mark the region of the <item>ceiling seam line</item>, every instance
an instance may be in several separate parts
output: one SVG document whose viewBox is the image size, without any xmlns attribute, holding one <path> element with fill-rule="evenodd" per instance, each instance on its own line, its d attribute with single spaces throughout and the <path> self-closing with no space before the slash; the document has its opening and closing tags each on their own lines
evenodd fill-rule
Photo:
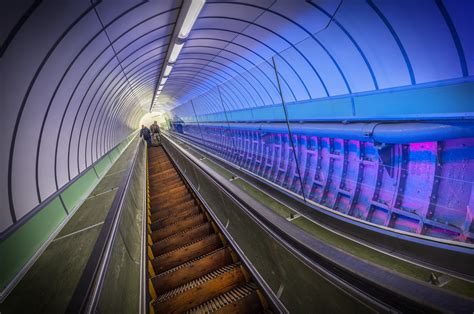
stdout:
<svg viewBox="0 0 474 314">
<path fill-rule="evenodd" d="M 102 28 L 102 32 L 104 33 L 108 40 L 111 48 L 114 54 L 114 55 L 118 62 L 122 72 L 126 79 L 128 84 L 132 90 L 136 99 L 139 104 L 140 102 L 140 100 L 135 93 L 130 83 L 126 73 L 125 73 L 124 69 L 115 49 L 111 40 L 103 23 L 102 19 L 101 19 L 96 7 L 94 7 L 94 11 L 100 23 Z M 145 2 L 147 1 L 142 1 Z"/>
</svg>

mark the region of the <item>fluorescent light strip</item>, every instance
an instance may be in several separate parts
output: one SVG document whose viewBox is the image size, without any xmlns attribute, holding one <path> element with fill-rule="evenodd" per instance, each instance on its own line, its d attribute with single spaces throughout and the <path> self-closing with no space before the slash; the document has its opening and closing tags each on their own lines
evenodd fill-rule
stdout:
<svg viewBox="0 0 474 314">
<path fill-rule="evenodd" d="M 191 2 L 190 3 L 181 27 L 180 31 L 178 35 L 178 38 L 183 39 L 187 38 L 197 18 L 203 7 L 204 6 L 205 0 L 187 0 Z"/>
<path fill-rule="evenodd" d="M 205 0 L 183 0 L 187 1 L 188 7 L 179 32 L 176 38 L 182 40 L 187 38 L 205 3 Z M 172 49 L 169 55 L 168 62 L 164 71 L 161 78 L 160 85 L 157 90 L 156 97 L 160 95 L 162 91 L 170 73 L 173 67 L 173 64 L 177 59 L 184 45 L 184 42 L 177 43 L 175 39 Z"/>
<path fill-rule="evenodd" d="M 164 72 L 163 75 L 165 77 L 169 76 L 170 73 L 173 67 L 171 64 L 168 64 L 166 67 Z"/>
<path fill-rule="evenodd" d="M 169 61 L 169 63 L 174 63 L 176 61 L 178 56 L 180 52 L 183 47 L 184 43 L 175 43 L 170 54 Z"/>
</svg>

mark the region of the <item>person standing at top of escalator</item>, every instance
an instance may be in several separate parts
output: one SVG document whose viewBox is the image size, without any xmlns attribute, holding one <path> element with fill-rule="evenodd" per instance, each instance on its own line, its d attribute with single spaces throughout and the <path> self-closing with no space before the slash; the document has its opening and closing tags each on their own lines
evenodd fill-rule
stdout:
<svg viewBox="0 0 474 314">
<path fill-rule="evenodd" d="M 160 129 L 157 123 L 157 121 L 153 121 L 155 122 L 150 126 L 151 135 L 152 137 L 152 141 L 154 145 L 158 145 L 159 144 L 160 136 Z"/>
<path fill-rule="evenodd" d="M 140 131 L 140 137 L 144 137 L 143 138 L 147 143 L 150 148 L 151 144 L 151 133 L 149 129 L 144 125 L 142 125 L 142 127 Z"/>
</svg>

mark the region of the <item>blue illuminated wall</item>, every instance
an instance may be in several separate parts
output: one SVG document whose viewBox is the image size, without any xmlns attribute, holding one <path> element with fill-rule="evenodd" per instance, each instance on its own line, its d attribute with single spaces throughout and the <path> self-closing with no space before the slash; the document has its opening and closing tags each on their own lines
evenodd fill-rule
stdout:
<svg viewBox="0 0 474 314">
<path fill-rule="evenodd" d="M 174 130 L 189 140 L 198 144 L 210 152 L 271 182 L 327 209 L 378 225 L 417 234 L 458 241 L 474 243 L 474 225 L 473 221 L 474 193 L 474 128 L 468 130 L 471 137 L 400 144 L 382 144 L 369 140 L 352 139 L 350 131 L 338 138 L 326 136 L 331 131 L 312 130 L 311 124 L 292 128 L 292 142 L 285 124 L 267 124 L 263 125 L 237 124 L 229 126 L 222 124 L 174 124 Z"/>
<path fill-rule="evenodd" d="M 474 1 L 382 1 L 318 1 L 234 2 L 210 1 L 206 6 L 183 50 L 164 90 L 175 98 L 169 114 L 175 132 L 215 154 L 331 212 L 379 226 L 418 235 L 470 243 L 474 242 L 473 208 L 474 204 L 474 24 L 469 12 L 474 12 Z"/>
</svg>

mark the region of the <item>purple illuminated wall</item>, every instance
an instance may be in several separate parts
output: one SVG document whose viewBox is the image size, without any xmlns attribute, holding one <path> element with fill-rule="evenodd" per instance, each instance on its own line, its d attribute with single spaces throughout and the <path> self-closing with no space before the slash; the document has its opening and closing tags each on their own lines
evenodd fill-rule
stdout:
<svg viewBox="0 0 474 314">
<path fill-rule="evenodd" d="M 323 137 L 310 133 L 293 132 L 297 161 L 285 126 L 280 127 L 282 132 L 267 132 L 253 128 L 243 128 L 238 126 L 185 124 L 180 126 L 185 137 L 199 144 L 208 151 L 247 170 L 330 210 L 377 225 L 422 235 L 463 242 L 474 243 L 474 226 L 473 219 L 474 197 L 474 138 L 453 139 L 441 141 L 389 145 L 381 146 L 370 141 Z"/>
</svg>

